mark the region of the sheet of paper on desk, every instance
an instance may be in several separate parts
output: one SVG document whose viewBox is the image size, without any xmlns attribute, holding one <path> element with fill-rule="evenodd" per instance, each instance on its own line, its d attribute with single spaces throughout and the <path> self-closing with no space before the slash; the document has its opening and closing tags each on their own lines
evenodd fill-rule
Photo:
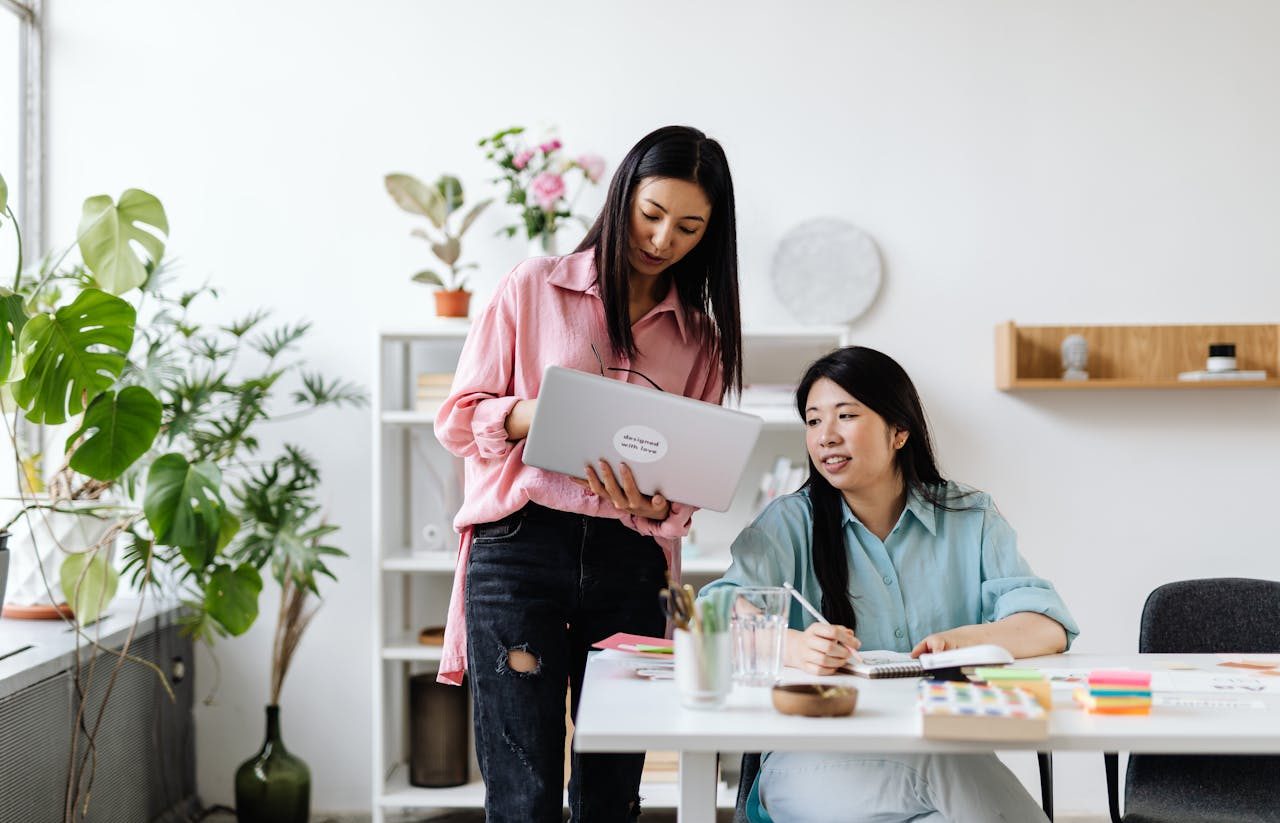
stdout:
<svg viewBox="0 0 1280 823">
<path fill-rule="evenodd" d="M 1243 669 L 1219 668 L 1211 671 L 1185 670 L 1152 672 L 1151 688 L 1153 692 L 1175 692 L 1205 694 L 1280 694 L 1280 678 L 1264 676 Z M 1042 668 L 1040 672 L 1049 679 L 1053 688 L 1058 689 L 1073 688 L 1087 682 L 1089 670 Z"/>
<path fill-rule="evenodd" d="M 1181 692 L 1218 694 L 1229 693 L 1244 695 L 1249 694 L 1280 694 L 1280 678 L 1258 676 L 1245 670 L 1231 669 L 1224 669 L 1216 671 L 1170 671 L 1153 673 L 1151 687 L 1153 691 L 1166 692 Z"/>
<path fill-rule="evenodd" d="M 1153 697 L 1153 706 L 1157 708 L 1188 709 L 1200 710 L 1204 709 L 1219 710 L 1257 710 L 1266 708 L 1266 704 L 1260 700 L 1243 697 L 1221 697 L 1212 695 L 1156 694 Z"/>
</svg>

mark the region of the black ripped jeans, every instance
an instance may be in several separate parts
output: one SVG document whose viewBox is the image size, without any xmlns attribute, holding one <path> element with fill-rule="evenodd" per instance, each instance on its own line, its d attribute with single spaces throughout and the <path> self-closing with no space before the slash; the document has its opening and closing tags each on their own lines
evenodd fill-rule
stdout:
<svg viewBox="0 0 1280 823">
<path fill-rule="evenodd" d="M 590 644 L 618 632 L 660 636 L 666 626 L 657 595 L 665 580 L 666 562 L 660 545 L 613 520 L 557 511 L 530 503 L 519 512 L 494 523 L 476 525 L 466 575 L 466 610 L 468 669 L 473 697 L 477 756 L 486 787 L 486 820 L 495 823 L 561 820 L 565 729 L 565 685 L 570 687 L 572 713 L 575 718 Z M 639 784 L 645 754 L 581 754 L 573 752 L 569 793 L 570 818 L 577 823 L 608 823 L 634 820 L 639 814 Z"/>
</svg>

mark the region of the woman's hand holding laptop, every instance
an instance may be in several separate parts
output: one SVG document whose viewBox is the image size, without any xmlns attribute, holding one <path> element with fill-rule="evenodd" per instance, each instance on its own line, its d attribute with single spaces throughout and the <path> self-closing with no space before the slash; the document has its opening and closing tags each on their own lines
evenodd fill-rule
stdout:
<svg viewBox="0 0 1280 823">
<path fill-rule="evenodd" d="M 571 478 L 575 483 L 588 489 L 595 495 L 609 499 L 616 508 L 636 516 L 659 521 L 666 519 L 670 509 L 670 504 L 660 493 L 656 493 L 651 497 L 647 497 L 639 491 L 630 468 L 624 463 L 620 464 L 619 478 L 615 478 L 612 468 L 608 461 L 600 460 L 597 468 L 589 464 L 585 466 L 586 480 Z"/>
<path fill-rule="evenodd" d="M 659 494 L 645 496 L 639 491 L 630 468 L 624 463 L 620 464 L 619 476 L 615 476 L 609 461 L 601 460 L 597 468 L 586 464 L 584 473 L 587 478 L 569 477 L 574 483 L 589 490 L 598 497 L 609 499 L 616 508 L 638 517 L 661 521 L 667 517 L 670 510 L 670 503 Z M 517 402 L 509 412 L 504 424 L 510 441 L 518 441 L 527 437 L 537 406 L 537 399 L 524 399 Z"/>
</svg>

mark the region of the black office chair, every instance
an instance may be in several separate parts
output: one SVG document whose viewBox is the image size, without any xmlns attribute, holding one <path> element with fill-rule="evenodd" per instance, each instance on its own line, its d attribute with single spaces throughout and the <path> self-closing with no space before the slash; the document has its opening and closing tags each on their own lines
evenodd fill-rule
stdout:
<svg viewBox="0 0 1280 823">
<path fill-rule="evenodd" d="M 1120 815 L 1118 801 L 1118 754 L 1108 752 L 1103 756 L 1107 775 L 1109 808 L 1113 823 L 1249 823 L 1280 820 L 1276 801 L 1280 778 L 1280 756 L 1196 755 L 1130 755 L 1125 783 L 1125 815 Z M 1280 653 L 1280 582 L 1235 578 L 1219 578 L 1175 582 L 1158 587 L 1147 597 L 1141 620 L 1139 647 L 1140 653 Z"/>
<path fill-rule="evenodd" d="M 746 806 L 748 797 L 759 771 L 761 759 L 760 753 L 746 753 L 743 757 L 734 817 L 734 823 L 747 823 Z M 1053 818 L 1052 752 L 1038 752 L 1042 801 L 1042 807 L 1051 822 Z"/>
</svg>

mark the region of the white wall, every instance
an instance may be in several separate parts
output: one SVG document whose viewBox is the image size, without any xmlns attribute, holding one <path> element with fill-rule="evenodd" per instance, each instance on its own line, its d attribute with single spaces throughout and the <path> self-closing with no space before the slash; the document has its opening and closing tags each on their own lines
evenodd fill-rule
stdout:
<svg viewBox="0 0 1280 823">
<path fill-rule="evenodd" d="M 993 389 L 993 326 L 998 322 L 1275 322 L 1280 311 L 1280 98 L 1274 92 L 1280 7 L 1270 2 L 986 2 L 594 3 L 275 3 L 49 2 L 51 237 L 69 241 L 83 196 L 139 185 L 162 197 L 174 226 L 170 245 L 192 283 L 208 277 L 225 291 L 217 311 L 231 316 L 261 304 L 317 323 L 305 354 L 317 366 L 369 382 L 372 330 L 381 325 L 411 326 L 431 313 L 430 294 L 406 278 L 427 259 L 380 185 L 385 171 L 456 172 L 477 192 L 489 173 L 474 140 L 510 123 L 557 124 L 571 149 L 599 151 L 615 163 L 636 138 L 661 123 L 693 123 L 724 142 L 736 178 L 746 319 L 759 324 L 775 316 L 766 272 L 778 237 L 803 218 L 829 214 L 851 219 L 878 238 L 887 266 L 887 289 L 857 329 L 859 341 L 891 352 L 914 374 L 932 416 L 946 472 L 990 490 L 1015 526 L 1033 566 L 1058 584 L 1083 627 L 1078 650 L 1132 651 L 1144 594 L 1163 581 L 1211 574 L 1280 578 L 1271 513 L 1280 437 L 1278 392 L 1161 392 L 1007 395 Z M 355 810 L 369 805 L 370 594 L 367 412 L 326 416 L 289 432 L 322 459 L 331 513 L 353 558 L 336 566 L 341 579 L 304 643 L 284 696 L 286 740 L 312 764 L 316 809 Z M 200 788 L 207 801 L 230 801 L 232 769 L 257 746 L 267 687 L 269 619 L 245 638 L 219 645 L 220 673 L 202 660 L 201 689 L 219 682 L 215 703 L 198 711 Z M 1099 757 L 1059 757 L 1059 808 L 1104 810 Z M 484 292 L 523 254 L 524 244 L 491 238 L 502 217 L 494 208 L 469 237 Z"/>
</svg>

